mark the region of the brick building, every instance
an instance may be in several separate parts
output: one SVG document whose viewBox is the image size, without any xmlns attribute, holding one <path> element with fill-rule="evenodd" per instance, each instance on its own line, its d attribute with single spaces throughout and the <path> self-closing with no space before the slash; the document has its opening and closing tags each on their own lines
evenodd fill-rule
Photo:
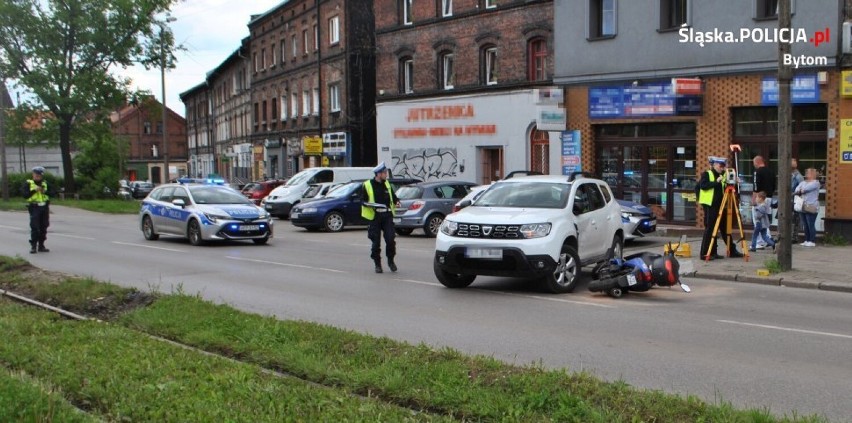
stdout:
<svg viewBox="0 0 852 423">
<path fill-rule="evenodd" d="M 252 118 L 251 101 L 251 89 L 249 73 L 250 63 L 250 41 L 247 36 L 242 41 L 240 46 L 219 65 L 207 74 L 207 85 L 210 90 L 210 97 L 212 102 L 213 124 L 212 135 L 214 142 L 216 163 L 213 167 L 214 171 L 232 182 L 238 182 L 263 179 L 265 172 L 262 145 L 253 145 L 251 141 L 251 122 Z M 255 153 L 260 149 L 260 154 Z"/>
<path fill-rule="evenodd" d="M 110 117 L 115 135 L 129 143 L 129 151 L 127 155 L 127 167 L 124 177 L 130 180 L 148 180 L 154 183 L 163 183 L 166 176 L 163 170 L 163 149 L 162 104 L 153 97 L 147 96 L 112 113 Z M 167 128 L 170 174 L 167 179 L 173 179 L 186 175 L 188 154 L 186 120 L 167 108 Z"/>
<path fill-rule="evenodd" d="M 188 163 L 188 174 L 193 177 L 201 177 L 208 174 L 214 169 L 213 138 L 214 124 L 211 106 L 211 91 L 206 81 L 193 87 L 179 95 L 185 106 L 185 114 L 187 129 L 187 142 L 189 158 Z"/>
<path fill-rule="evenodd" d="M 555 82 L 566 87 L 565 102 L 569 130 L 576 130 L 582 140 L 582 168 L 607 179 L 617 196 L 650 205 L 662 222 L 702 226 L 702 210 L 697 206 L 694 185 L 702 172 L 709 167 L 707 156 L 730 155 L 729 144 L 741 144 L 738 164 L 744 194 L 751 190 L 754 155 L 763 155 L 775 174 L 789 176 L 789 164 L 777 162 L 778 36 L 777 0 L 742 0 L 720 3 L 689 0 L 657 1 L 578 0 L 560 3 L 555 10 L 558 44 Z M 846 36 L 837 25 L 845 19 L 842 0 L 815 0 L 811 2 L 793 2 L 793 56 L 812 61 L 794 70 L 792 152 L 802 170 L 812 167 L 820 170 L 825 189 L 817 229 L 837 218 L 852 218 L 846 211 L 852 206 L 852 192 L 837 183 L 852 169 L 838 160 L 839 119 L 847 101 L 839 98 L 841 41 Z M 717 30 L 732 37 L 708 40 L 698 38 Z M 745 223 L 750 224 L 750 207 L 742 207 Z M 818 33 L 826 38 L 820 43 L 812 42 Z M 750 195 L 740 196 L 747 204 Z"/>
<path fill-rule="evenodd" d="M 265 146 L 266 177 L 289 176 L 306 167 L 321 166 L 358 166 L 375 164 L 376 154 L 375 129 L 375 64 L 372 4 L 367 0 L 299 0 L 284 2 L 263 14 L 253 17 L 249 23 L 251 60 L 250 68 L 252 120 L 252 144 Z"/>
<path fill-rule="evenodd" d="M 377 124 L 380 159 L 389 163 L 395 175 L 428 179 L 455 178 L 484 183 L 499 179 L 511 170 L 532 169 L 547 173 L 560 167 L 558 133 L 546 131 L 565 129 L 564 112 L 558 106 L 562 91 L 552 89 L 553 62 L 553 2 L 549 0 L 517 1 L 480 0 L 454 1 L 375 0 L 377 59 Z"/>
</svg>

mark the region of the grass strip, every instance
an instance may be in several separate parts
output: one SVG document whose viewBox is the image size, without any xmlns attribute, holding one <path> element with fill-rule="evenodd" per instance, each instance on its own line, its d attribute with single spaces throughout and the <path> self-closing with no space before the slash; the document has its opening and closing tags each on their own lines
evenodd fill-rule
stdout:
<svg viewBox="0 0 852 423">
<path fill-rule="evenodd" d="M 17 200 L 13 199 L 14 200 L 0 200 L 0 211 L 25 211 L 27 210 L 25 201 L 22 198 Z"/>
<path fill-rule="evenodd" d="M 644 421 L 686 422 L 719 421 L 763 422 L 786 421 L 818 422 L 816 417 L 777 419 L 764 410 L 736 410 L 728 405 L 709 405 L 694 397 L 684 398 L 660 392 L 635 389 L 624 383 L 605 383 L 587 374 L 537 368 L 512 366 L 487 357 L 470 357 L 450 349 L 437 350 L 424 345 L 414 346 L 386 338 L 377 338 L 307 322 L 283 321 L 242 312 L 225 305 L 216 305 L 193 296 L 173 295 L 159 299 L 150 306 L 122 316 L 119 321 L 129 326 L 207 350 L 221 353 L 327 385 L 343 387 L 359 393 L 369 392 L 391 402 L 473 420 L 623 422 Z"/>
<path fill-rule="evenodd" d="M 58 199 L 53 199 L 50 204 L 77 208 L 89 211 L 112 214 L 138 214 L 141 207 L 140 201 L 136 200 L 108 199 L 83 200 L 67 199 L 62 200 Z"/>
<path fill-rule="evenodd" d="M 0 330 L 4 335 L 4 342 L 0 343 L 0 362 L 8 368 L 24 372 L 64 391 L 69 402 L 86 411 L 109 421 L 222 421 L 271 422 L 294 421 L 430 421 L 444 418 L 425 414 L 420 414 L 373 399 L 356 398 L 341 390 L 316 386 L 296 379 L 276 377 L 265 373 L 259 367 L 207 355 L 152 339 L 145 335 L 120 326 L 90 321 L 83 322 L 60 319 L 51 313 L 29 308 L 0 299 Z"/>
<path fill-rule="evenodd" d="M 29 422 L 44 421 L 59 423 L 76 423 L 95 422 L 100 421 L 80 411 L 66 401 L 63 397 L 41 383 L 19 372 L 10 372 L 0 367 L 0 414 L 4 421 Z"/>
</svg>

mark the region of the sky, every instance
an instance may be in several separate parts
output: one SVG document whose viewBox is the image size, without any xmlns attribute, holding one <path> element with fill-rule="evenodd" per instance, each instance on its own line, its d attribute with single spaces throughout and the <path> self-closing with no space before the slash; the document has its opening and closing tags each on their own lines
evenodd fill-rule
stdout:
<svg viewBox="0 0 852 423">
<path fill-rule="evenodd" d="M 185 116 L 185 108 L 178 95 L 203 82 L 207 72 L 216 67 L 240 46 L 240 41 L 249 34 L 247 25 L 251 15 L 264 13 L 285 0 L 186 0 L 178 3 L 172 10 L 172 15 L 177 20 L 169 25 L 175 35 L 176 42 L 184 46 L 187 51 L 177 52 L 177 68 L 167 71 L 165 76 L 166 96 L 166 105 L 181 116 Z M 132 78 L 131 89 L 143 89 L 151 92 L 161 101 L 161 74 L 159 69 L 146 70 L 140 66 L 123 70 L 119 69 L 116 73 Z"/>
</svg>

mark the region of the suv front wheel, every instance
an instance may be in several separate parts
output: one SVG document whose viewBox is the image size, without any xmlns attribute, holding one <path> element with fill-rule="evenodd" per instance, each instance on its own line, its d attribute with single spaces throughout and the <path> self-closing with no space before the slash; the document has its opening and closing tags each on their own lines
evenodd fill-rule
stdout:
<svg viewBox="0 0 852 423">
<path fill-rule="evenodd" d="M 477 275 L 467 275 L 451 273 L 451 272 L 444 271 L 435 259 L 433 265 L 434 272 L 440 283 L 449 288 L 464 288 L 470 285 L 475 279 Z"/>
<path fill-rule="evenodd" d="M 552 293 L 568 293 L 573 291 L 578 283 L 581 266 L 579 257 L 575 248 L 569 245 L 563 245 L 561 250 L 559 259 L 556 265 L 554 272 L 545 276 L 542 281 L 546 289 Z"/>
</svg>

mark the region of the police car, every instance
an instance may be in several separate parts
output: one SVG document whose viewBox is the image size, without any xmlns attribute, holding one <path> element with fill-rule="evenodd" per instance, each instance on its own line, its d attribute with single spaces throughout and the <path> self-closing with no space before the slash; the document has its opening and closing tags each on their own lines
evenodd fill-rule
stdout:
<svg viewBox="0 0 852 423">
<path fill-rule="evenodd" d="M 190 182 L 186 183 L 164 184 L 154 189 L 143 201 L 139 217 L 139 224 L 144 236 L 148 240 L 157 240 L 160 235 L 174 235 L 188 238 L 192 245 L 202 245 L 205 241 L 224 240 L 251 240 L 256 244 L 265 244 L 273 235 L 273 225 L 271 217 L 267 212 L 255 205 L 238 191 L 226 186 Z"/>
</svg>

